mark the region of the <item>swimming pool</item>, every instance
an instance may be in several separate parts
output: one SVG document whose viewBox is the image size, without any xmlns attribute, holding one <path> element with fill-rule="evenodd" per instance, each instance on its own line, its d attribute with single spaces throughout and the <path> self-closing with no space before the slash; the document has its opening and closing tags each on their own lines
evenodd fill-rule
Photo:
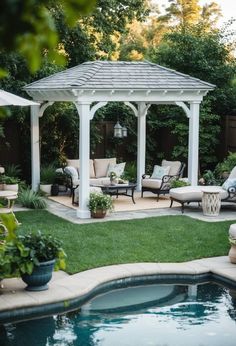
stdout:
<svg viewBox="0 0 236 346">
<path fill-rule="evenodd" d="M 142 346 L 146 345 L 167 346 L 235 346 L 236 341 L 236 289 L 227 288 L 217 281 L 197 284 L 150 284 L 116 289 L 99 295 L 93 298 L 77 310 L 66 314 L 47 317 L 39 320 L 35 320 L 13 324 L 7 324 L 0 332 L 0 345 L 33 346 L 57 345 L 70 346 L 126 346 Z"/>
</svg>

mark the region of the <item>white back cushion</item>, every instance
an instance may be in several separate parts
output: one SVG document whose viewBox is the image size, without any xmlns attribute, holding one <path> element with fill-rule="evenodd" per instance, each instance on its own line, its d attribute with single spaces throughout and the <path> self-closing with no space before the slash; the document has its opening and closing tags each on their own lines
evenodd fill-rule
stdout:
<svg viewBox="0 0 236 346">
<path fill-rule="evenodd" d="M 105 177 L 107 176 L 109 162 L 110 163 L 116 164 L 116 158 L 106 158 L 104 159 L 94 159 L 94 166 L 96 178 Z"/>
<path fill-rule="evenodd" d="M 181 162 L 179 161 L 171 161 L 163 160 L 162 163 L 162 167 L 168 167 L 169 165 L 170 169 L 168 174 L 171 175 L 177 175 L 179 172 L 181 166 Z"/>
</svg>

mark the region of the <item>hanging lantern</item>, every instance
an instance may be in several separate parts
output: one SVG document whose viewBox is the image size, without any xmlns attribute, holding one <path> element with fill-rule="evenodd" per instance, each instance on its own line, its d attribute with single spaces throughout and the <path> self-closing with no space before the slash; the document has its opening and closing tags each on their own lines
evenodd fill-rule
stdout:
<svg viewBox="0 0 236 346">
<path fill-rule="evenodd" d="M 122 138 L 122 136 L 123 138 L 122 127 L 119 123 L 119 121 L 117 121 L 116 125 L 114 127 L 114 137 L 118 138 Z"/>
<path fill-rule="evenodd" d="M 124 125 L 122 128 L 122 135 L 123 137 L 127 137 L 127 129 Z"/>
</svg>

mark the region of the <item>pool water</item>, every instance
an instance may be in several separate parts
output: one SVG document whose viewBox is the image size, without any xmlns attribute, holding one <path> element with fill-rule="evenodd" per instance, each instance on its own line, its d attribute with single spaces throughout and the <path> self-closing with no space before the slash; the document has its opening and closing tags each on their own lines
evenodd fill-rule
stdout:
<svg viewBox="0 0 236 346">
<path fill-rule="evenodd" d="M 236 346 L 236 291 L 215 283 L 192 285 L 182 285 L 156 284 L 118 289 L 96 296 L 77 310 L 69 313 L 15 324 L 8 324 L 0 330 L 0 346 L 12 345 L 23 346 L 50 346 L 54 345 L 61 346 L 144 346 L 148 345 L 167 346 Z"/>
</svg>

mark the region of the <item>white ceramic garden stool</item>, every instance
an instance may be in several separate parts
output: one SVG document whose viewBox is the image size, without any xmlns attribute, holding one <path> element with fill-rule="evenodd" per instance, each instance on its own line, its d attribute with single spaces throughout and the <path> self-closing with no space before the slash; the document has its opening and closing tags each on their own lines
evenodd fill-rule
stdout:
<svg viewBox="0 0 236 346">
<path fill-rule="evenodd" d="M 208 186 L 210 187 L 204 188 L 202 190 L 203 193 L 202 198 L 202 204 L 203 214 L 206 216 L 218 216 L 220 211 L 221 206 L 220 191 L 221 190 L 216 187 L 212 187 Z"/>
<path fill-rule="evenodd" d="M 233 240 L 235 240 L 235 244 L 232 244 L 231 242 L 231 247 L 229 251 L 229 256 L 230 262 L 236 264 L 236 224 L 232 224 L 231 226 L 230 224 L 229 233 L 229 238 Z"/>
</svg>

